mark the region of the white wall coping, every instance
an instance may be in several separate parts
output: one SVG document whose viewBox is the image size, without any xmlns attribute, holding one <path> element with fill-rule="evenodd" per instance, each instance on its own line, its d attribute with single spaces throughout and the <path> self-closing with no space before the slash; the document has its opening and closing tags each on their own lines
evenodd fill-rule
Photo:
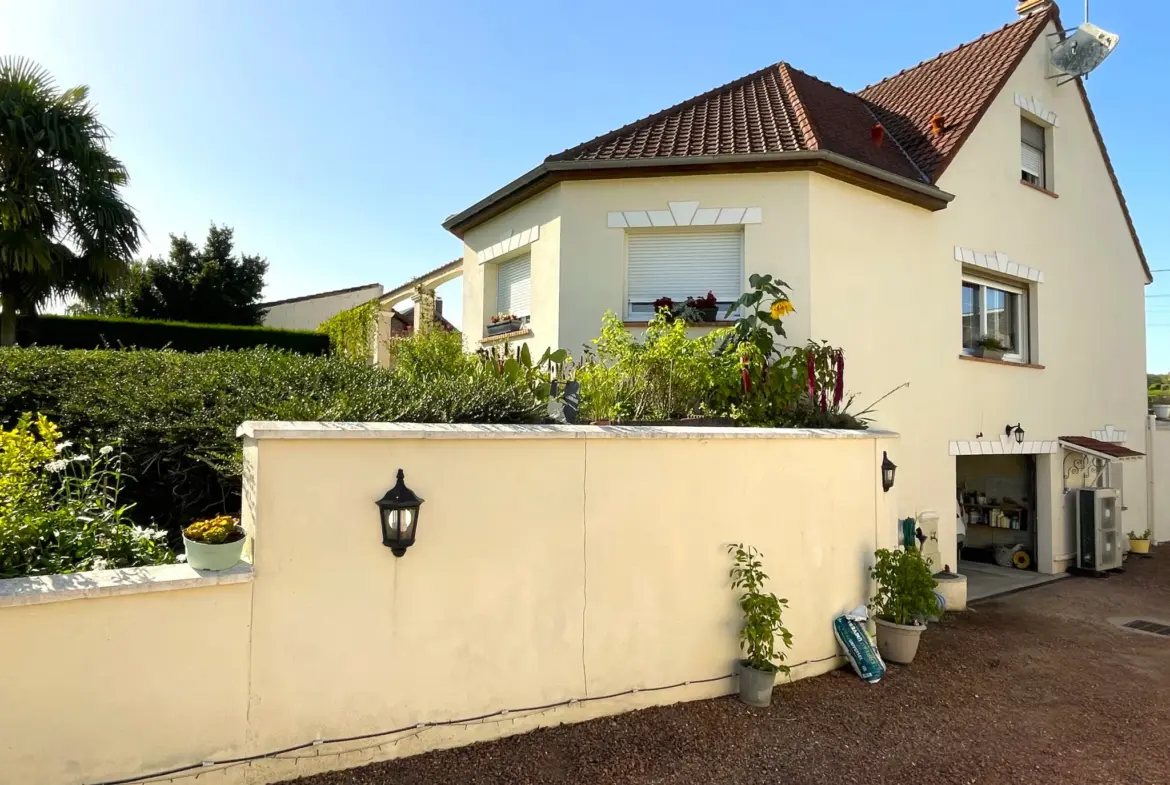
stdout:
<svg viewBox="0 0 1170 785">
<path fill-rule="evenodd" d="M 446 424 L 261 421 L 246 421 L 237 429 L 237 436 L 253 439 L 582 439 L 590 438 L 691 439 L 878 439 L 898 438 L 898 433 L 879 429 L 861 430 L 825 429 L 603 425 L 566 425 Z"/>
<path fill-rule="evenodd" d="M 38 576 L 0 580 L 0 607 L 34 605 L 66 601 L 207 587 L 251 582 L 253 578 L 253 566 L 246 562 L 241 562 L 230 569 L 221 571 L 208 571 L 196 570 L 185 564 L 176 564 Z"/>
</svg>

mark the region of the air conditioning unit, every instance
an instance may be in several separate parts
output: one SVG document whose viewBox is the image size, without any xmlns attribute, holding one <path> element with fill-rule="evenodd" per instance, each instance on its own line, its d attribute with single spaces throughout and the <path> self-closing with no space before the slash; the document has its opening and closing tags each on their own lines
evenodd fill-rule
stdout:
<svg viewBox="0 0 1170 785">
<path fill-rule="evenodd" d="M 1110 488 L 1076 489 L 1075 511 L 1077 526 L 1077 563 L 1080 568 L 1100 572 L 1121 567 L 1123 556 L 1121 540 L 1118 491 Z"/>
</svg>

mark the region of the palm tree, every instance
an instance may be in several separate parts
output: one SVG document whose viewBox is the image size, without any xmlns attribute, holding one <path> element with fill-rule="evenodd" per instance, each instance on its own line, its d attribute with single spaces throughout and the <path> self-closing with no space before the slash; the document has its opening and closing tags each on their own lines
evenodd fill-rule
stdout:
<svg viewBox="0 0 1170 785">
<path fill-rule="evenodd" d="M 22 58 L 0 57 L 0 346 L 14 345 L 17 314 L 33 314 L 40 305 L 51 298 L 73 295 L 86 299 L 101 295 L 121 277 L 139 246 L 139 223 L 133 210 L 122 198 L 121 189 L 128 181 L 127 169 L 105 148 L 109 134 L 90 105 L 86 85 L 59 91 L 52 77 L 41 66 Z"/>
</svg>

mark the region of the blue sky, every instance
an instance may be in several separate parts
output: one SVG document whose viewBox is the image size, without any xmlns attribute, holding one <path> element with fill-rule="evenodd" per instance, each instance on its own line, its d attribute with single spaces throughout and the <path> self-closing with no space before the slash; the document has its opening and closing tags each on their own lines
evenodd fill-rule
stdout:
<svg viewBox="0 0 1170 785">
<path fill-rule="evenodd" d="M 439 223 L 537 164 L 545 156 L 781 59 L 852 91 L 1013 20 L 1015 0 L 788 2 L 651 2 L 588 4 L 556 2 L 308 2 L 304 0 L 166 0 L 162 2 L 0 0 L 0 52 L 29 56 L 51 70 L 61 85 L 87 83 L 133 180 L 128 195 L 148 231 L 147 252 L 164 252 L 171 232 L 202 238 L 210 221 L 234 226 L 239 249 L 269 258 L 267 297 L 273 299 L 372 282 L 393 286 L 460 254 L 460 244 Z M 1087 86 L 1152 268 L 1170 268 L 1170 231 L 1164 189 L 1170 178 L 1170 159 L 1162 143 L 1170 116 L 1163 48 L 1170 4 L 1150 0 L 1093 0 L 1092 21 L 1122 36 L 1118 49 Z M 1170 371 L 1170 277 L 1147 288 L 1148 298 L 1150 369 Z M 457 316 L 460 285 L 443 287 L 447 313 Z M 1081 22 L 1082 6 L 1065 3 L 1065 24 Z"/>
</svg>

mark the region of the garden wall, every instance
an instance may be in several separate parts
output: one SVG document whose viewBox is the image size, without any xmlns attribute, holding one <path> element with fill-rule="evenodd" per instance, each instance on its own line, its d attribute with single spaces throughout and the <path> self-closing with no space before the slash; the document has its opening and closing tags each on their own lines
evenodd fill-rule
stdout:
<svg viewBox="0 0 1170 785">
<path fill-rule="evenodd" d="M 194 769 L 204 783 L 270 782 L 650 706 L 732 693 L 738 612 L 728 584 L 726 544 L 742 540 L 763 549 L 775 592 L 791 601 L 785 621 L 795 636 L 793 678 L 817 675 L 841 664 L 829 624 L 833 616 L 867 600 L 872 551 L 896 542 L 895 492 L 882 493 L 879 467 L 892 433 L 736 429 L 281 423 L 245 424 L 245 524 L 254 534 L 253 568 L 237 567 L 233 586 L 215 582 L 171 592 L 87 597 L 48 603 L 55 590 L 34 591 L 36 605 L 0 606 L 2 649 L 0 783 L 75 785 L 308 745 L 254 762 Z M 400 559 L 381 544 L 375 501 L 392 485 L 397 468 L 423 499 L 416 544 Z M 465 719 L 440 728 L 416 725 Z M 332 742 L 396 729 L 398 733 Z"/>
</svg>

